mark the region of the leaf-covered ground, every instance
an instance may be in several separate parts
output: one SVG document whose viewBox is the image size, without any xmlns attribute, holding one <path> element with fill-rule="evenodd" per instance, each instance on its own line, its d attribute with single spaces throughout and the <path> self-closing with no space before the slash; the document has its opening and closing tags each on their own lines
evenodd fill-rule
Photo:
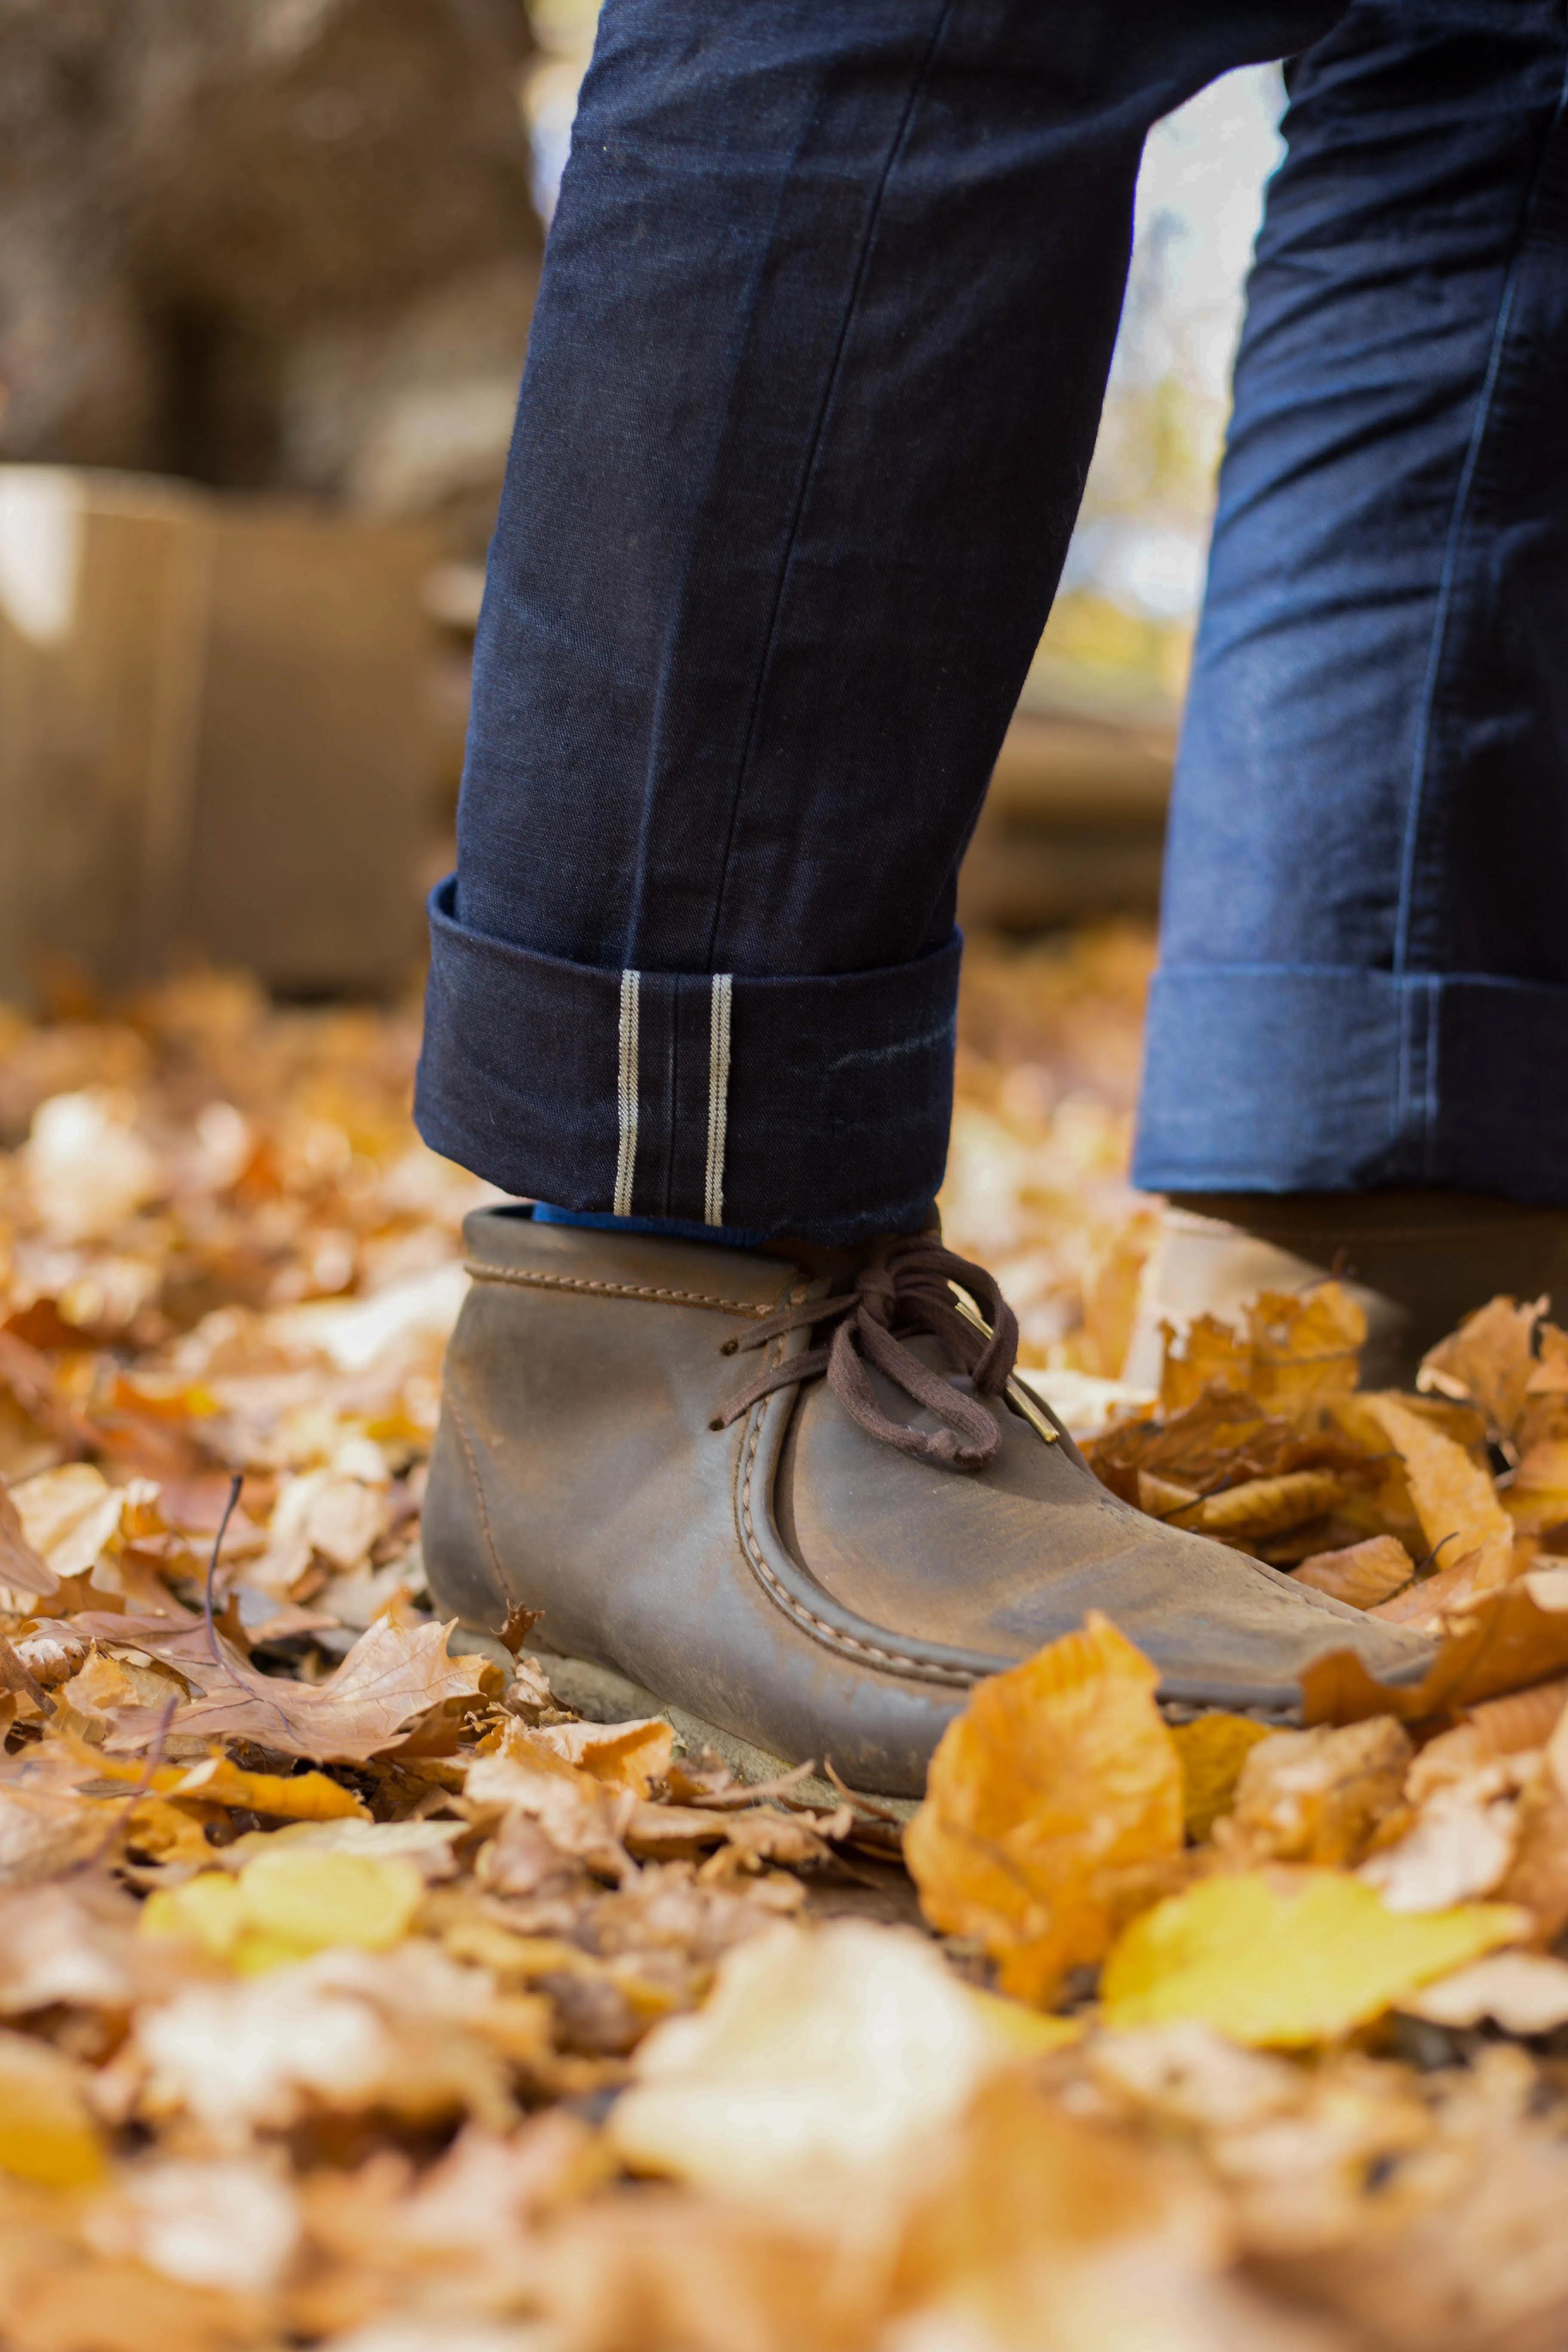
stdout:
<svg viewBox="0 0 1568 2352">
<path fill-rule="evenodd" d="M 82 1005 L 0 1032 L 0 2343 L 7 2352 L 1547 2352 L 1568 2337 L 1568 1965 L 1552 1951 L 1568 1910 L 1568 1347 L 1538 1302 L 1492 1302 L 1429 1361 L 1419 1396 L 1358 1391 L 1355 1309 L 1332 1286 L 1174 1337 L 1159 1399 L 1126 1411 L 1118 1374 L 1151 1223 L 1123 1176 L 1147 940 L 1113 931 L 1058 950 L 971 958 L 947 1233 L 1003 1273 L 1047 1385 L 1094 1401 L 1097 1469 L 1127 1499 L 1438 1637 L 1432 1673 L 1396 1706 L 1343 1662 L 1313 1676 L 1307 1728 L 1280 1734 L 1224 1715 L 1163 1722 L 1145 1661 L 1100 1620 L 975 1693 L 910 1824 L 811 1774 L 746 1786 L 661 1719 L 585 1720 L 524 1622 L 483 1656 L 450 1647 L 425 1597 L 418 1517 L 444 1340 L 462 1291 L 459 1219 L 487 1191 L 416 1144 L 405 1108 L 417 1026 L 404 1015 L 269 1010 L 237 981 L 193 979 L 109 1017 Z"/>
</svg>

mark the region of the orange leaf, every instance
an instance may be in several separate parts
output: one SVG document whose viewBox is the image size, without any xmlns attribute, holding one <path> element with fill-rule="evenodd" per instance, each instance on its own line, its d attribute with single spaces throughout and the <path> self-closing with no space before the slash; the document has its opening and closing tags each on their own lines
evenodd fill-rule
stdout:
<svg viewBox="0 0 1568 2352">
<path fill-rule="evenodd" d="M 1153 1702 L 1158 1672 L 1104 1617 L 1090 1612 L 1081 1631 L 1065 1636 L 1017 1667 L 978 1685 L 964 1711 L 946 1730 L 931 1764 L 926 1800 L 905 1832 L 903 1851 L 927 1916 L 939 1928 L 978 1937 L 999 1964 L 1004 1990 L 1044 2002 L 1072 1967 L 1101 1958 L 1123 1917 L 1164 1889 L 1183 1843 L 1184 1789 L 1181 1759 Z"/>
</svg>

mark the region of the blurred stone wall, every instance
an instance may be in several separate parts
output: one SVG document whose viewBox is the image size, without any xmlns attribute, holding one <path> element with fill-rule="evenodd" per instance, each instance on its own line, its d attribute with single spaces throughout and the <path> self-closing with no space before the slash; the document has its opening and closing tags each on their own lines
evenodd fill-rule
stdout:
<svg viewBox="0 0 1568 2352">
<path fill-rule="evenodd" d="M 522 0 L 0 0 L 0 457 L 170 472 L 223 487 L 309 491 L 372 515 L 444 515 L 453 546 L 482 551 L 505 455 L 542 249 L 517 89 L 533 47 Z"/>
</svg>

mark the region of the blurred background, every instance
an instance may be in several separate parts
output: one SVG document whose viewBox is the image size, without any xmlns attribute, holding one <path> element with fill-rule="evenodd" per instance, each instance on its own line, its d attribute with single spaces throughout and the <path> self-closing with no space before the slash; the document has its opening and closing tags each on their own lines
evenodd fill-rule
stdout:
<svg viewBox="0 0 1568 2352">
<path fill-rule="evenodd" d="M 596 15 L 595 0 L 0 0 L 0 999 L 26 1024 L 82 1022 L 172 974 L 243 971 L 272 1003 L 379 1003 L 412 1040 L 426 888 L 449 865 L 474 627 L 542 257 Z M 1021 698 L 963 874 L 960 914 L 972 941 L 948 1226 L 1012 1283 L 1036 1360 L 1116 1370 L 1147 1224 L 1123 1178 L 1175 728 L 1202 575 L 1244 276 L 1278 131 L 1279 75 L 1232 74 L 1154 130 L 1141 178 L 1133 266 L 1101 434 L 1061 593 Z M 0 1144 L 22 1142 L 39 1095 L 0 1076 Z"/>
</svg>

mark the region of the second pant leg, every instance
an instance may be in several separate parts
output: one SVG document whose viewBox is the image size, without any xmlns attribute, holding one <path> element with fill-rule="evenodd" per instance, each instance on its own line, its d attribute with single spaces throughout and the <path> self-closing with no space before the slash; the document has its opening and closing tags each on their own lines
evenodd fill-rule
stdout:
<svg viewBox="0 0 1568 2352">
<path fill-rule="evenodd" d="M 430 1142 L 504 1185 L 563 1205 L 850 1239 L 918 1219 L 941 1181 L 952 1093 L 956 868 L 1056 583 L 1090 453 L 1125 275 L 1136 169 L 1147 122 L 1220 69 L 1312 37 L 1338 6 L 1219 0 L 1183 12 L 1146 0 L 1085 8 L 1040 0 L 607 0 L 552 231 L 479 635 L 457 877 L 438 893 L 419 1118 Z"/>
<path fill-rule="evenodd" d="M 1287 159 L 1271 187 L 1249 297 L 1205 602 L 1177 775 L 1135 1173 L 1152 1190 L 1266 1192 L 1428 1183 L 1540 1201 L 1568 1199 L 1568 1099 L 1556 1077 L 1568 1055 L 1568 147 L 1563 108 L 1568 40 L 1560 0 L 1360 0 L 1292 72 Z"/>
</svg>

